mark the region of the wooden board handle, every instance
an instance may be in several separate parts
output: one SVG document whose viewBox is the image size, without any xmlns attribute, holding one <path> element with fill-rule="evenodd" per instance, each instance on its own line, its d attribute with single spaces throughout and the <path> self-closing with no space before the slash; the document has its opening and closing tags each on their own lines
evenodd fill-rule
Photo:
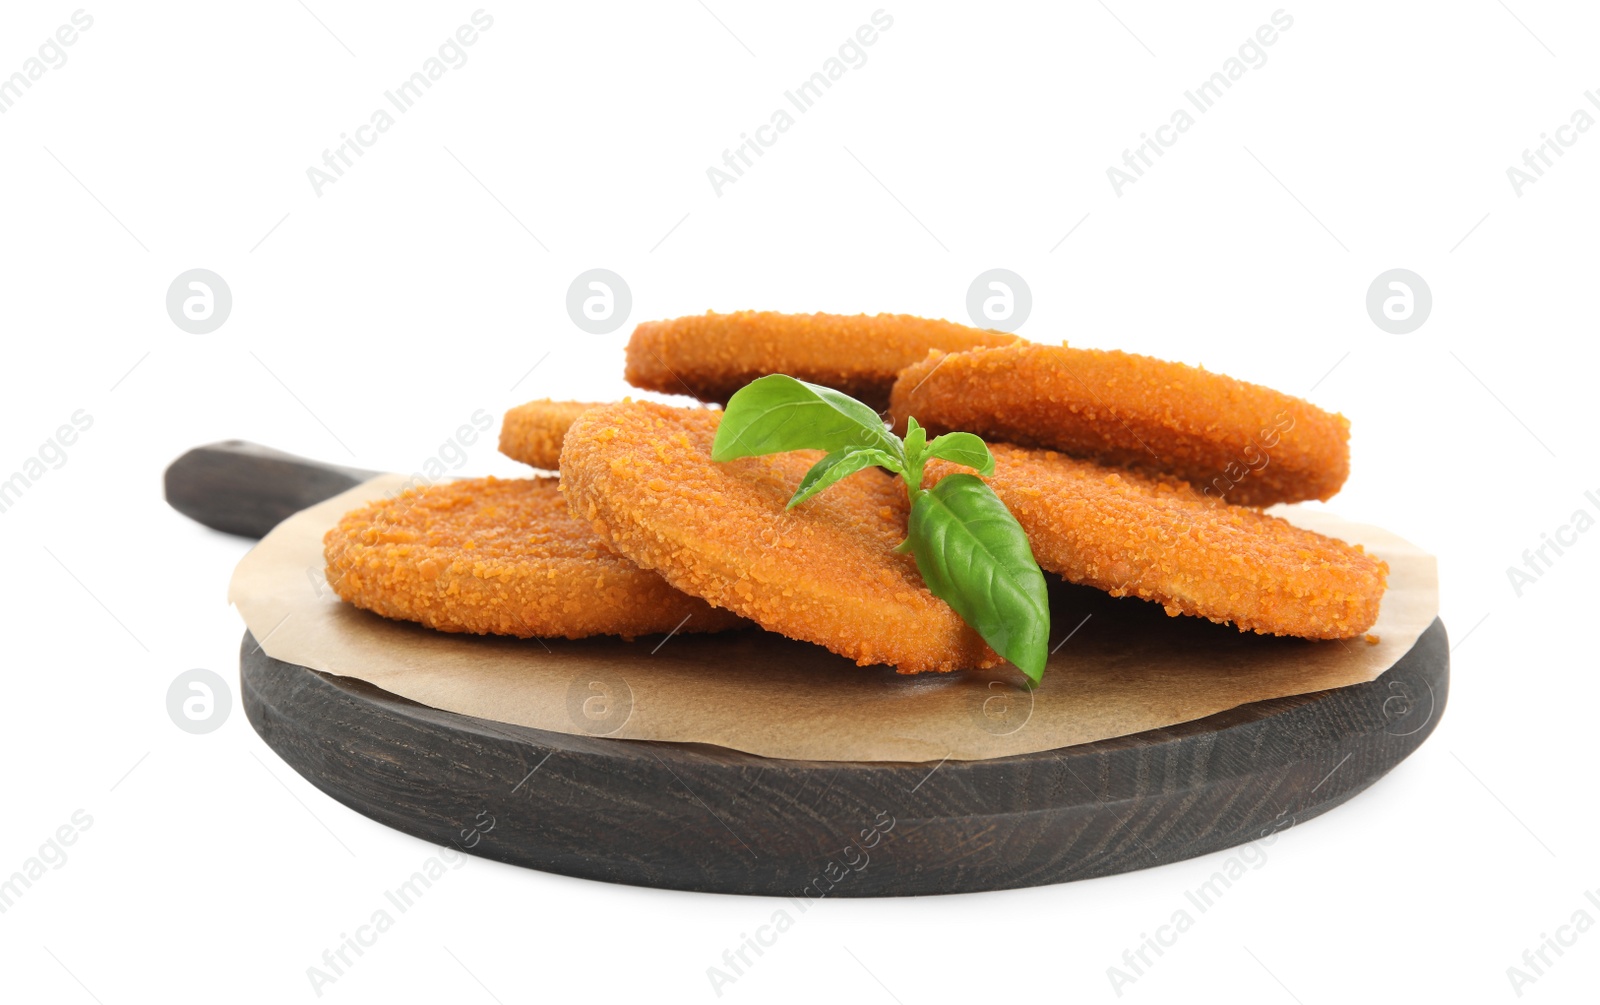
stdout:
<svg viewBox="0 0 1600 1005">
<path fill-rule="evenodd" d="M 194 448 L 171 463 L 164 473 L 165 498 L 175 510 L 212 529 L 251 538 L 260 538 L 289 515 L 341 493 L 373 477 L 375 472 L 314 461 L 244 441 L 229 440 Z"/>
</svg>

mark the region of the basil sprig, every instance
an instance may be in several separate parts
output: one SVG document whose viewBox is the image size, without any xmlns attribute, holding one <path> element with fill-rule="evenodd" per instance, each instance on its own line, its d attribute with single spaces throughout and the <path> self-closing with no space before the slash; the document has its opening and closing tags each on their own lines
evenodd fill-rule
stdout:
<svg viewBox="0 0 1600 1005">
<path fill-rule="evenodd" d="M 730 398 L 713 445 L 712 458 L 718 461 L 802 449 L 821 449 L 828 453 L 806 473 L 788 505 L 792 509 L 846 476 L 869 467 L 881 467 L 902 476 L 911 502 L 907 539 L 899 548 L 911 552 L 928 589 L 950 605 L 998 653 L 1016 665 L 1035 685 L 1041 680 L 1048 652 L 1049 614 L 1044 580 L 1022 527 L 984 481 L 970 474 L 949 475 L 930 490 L 922 487 L 925 463 L 936 457 L 992 476 L 995 462 L 983 439 L 970 433 L 953 431 L 930 440 L 914 418 L 908 418 L 906 438 L 895 436 L 871 408 L 835 390 L 776 373 L 753 381 Z"/>
</svg>

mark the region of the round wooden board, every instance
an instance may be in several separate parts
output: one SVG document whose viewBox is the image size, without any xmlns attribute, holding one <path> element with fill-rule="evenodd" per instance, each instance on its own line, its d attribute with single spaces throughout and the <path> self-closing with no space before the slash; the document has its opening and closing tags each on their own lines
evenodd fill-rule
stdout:
<svg viewBox="0 0 1600 1005">
<path fill-rule="evenodd" d="M 717 747 L 580 736 L 509 725 L 425 707 L 368 684 L 273 660 L 246 634 L 241 650 L 241 698 L 252 725 L 277 754 L 334 799 L 401 831 L 474 854 L 552 872 L 622 883 L 700 891 L 793 896 L 881 896 L 968 892 L 1065 882 L 1168 863 L 1253 841 L 1325 812 L 1373 783 L 1418 747 L 1436 726 L 1448 694 L 1449 647 L 1443 624 L 1436 619 L 1407 654 L 1372 683 L 1257 703 L 1172 727 L 1056 750 L 988 760 L 905 763 L 778 760 Z M 281 519 L 364 481 L 373 473 L 327 465 L 238 440 L 198 447 L 174 461 L 165 474 L 166 499 L 178 510 L 210 528 L 261 537 Z"/>
<path fill-rule="evenodd" d="M 362 682 L 271 659 L 246 632 L 241 651 L 241 694 L 252 726 L 281 758 L 330 796 L 368 816 L 419 838 L 503 862 L 604 881 L 698 891 L 788 896 L 883 896 L 970 892 L 1064 882 L 1165 864 L 1256 840 L 1334 808 L 1378 779 L 1418 747 L 1436 726 L 1447 698 L 1449 654 L 1445 626 L 1437 619 L 1403 658 L 1372 683 L 1249 705 L 1177 726 L 1051 751 L 989 760 L 906 763 L 776 760 L 716 747 L 578 736 L 497 723 L 419 705 Z"/>
</svg>

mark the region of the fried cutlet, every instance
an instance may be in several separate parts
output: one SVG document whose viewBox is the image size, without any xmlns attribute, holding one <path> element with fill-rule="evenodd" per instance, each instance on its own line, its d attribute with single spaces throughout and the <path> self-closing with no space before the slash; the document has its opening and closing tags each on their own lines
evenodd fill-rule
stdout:
<svg viewBox="0 0 1600 1005">
<path fill-rule="evenodd" d="M 693 396 L 703 401 L 725 403 L 731 395 L 757 377 L 778 373 L 837 389 L 881 411 L 885 408 L 898 371 L 925 358 L 932 349 L 952 351 L 1014 343 L 1017 336 L 909 315 L 836 315 L 744 311 L 728 314 L 711 313 L 640 324 L 633 333 L 626 350 L 626 380 L 640 389 Z"/>
<path fill-rule="evenodd" d="M 499 452 L 512 459 L 546 471 L 558 471 L 562 442 L 566 431 L 579 414 L 595 405 L 591 403 L 542 399 L 511 408 L 504 414 L 498 445 Z"/>
<path fill-rule="evenodd" d="M 1356 546 L 1305 530 L 1261 511 L 1208 498 L 1178 478 L 1147 476 L 1068 457 L 1057 452 L 994 444 L 995 473 L 986 480 L 1024 528 L 1039 566 L 1069 581 L 1161 603 L 1170 615 L 1188 614 L 1238 626 L 1243 631 L 1318 639 L 1347 638 L 1365 633 L 1376 620 L 1388 573 L 1387 565 Z M 929 482 L 966 469 L 936 461 L 928 469 Z"/>
<path fill-rule="evenodd" d="M 889 664 L 906 673 L 992 666 L 1002 662 L 974 630 L 924 585 L 912 556 L 893 551 L 905 536 L 908 505 L 903 485 L 878 468 L 857 472 L 792 511 L 785 506 L 807 469 L 822 456 L 819 451 L 797 451 L 719 463 L 710 459 L 720 411 L 675 408 L 648 402 L 625 402 L 584 411 L 567 433 L 561 459 L 562 488 L 572 508 L 610 546 L 679 589 L 786 636 L 819 644 L 862 665 Z"/>
<path fill-rule="evenodd" d="M 1009 346 L 930 356 L 903 371 L 894 385 L 891 408 L 898 428 L 912 415 L 933 433 L 959 429 L 989 438 L 1182 478 L 1207 496 L 1252 506 L 1332 497 L 1344 483 L 1349 471 L 1349 421 L 1293 396 L 1186 365 L 1128 353 L 1022 343 Z"/>
<path fill-rule="evenodd" d="M 446 632 L 575 638 L 605 634 L 629 637 L 654 633 L 718 631 L 739 626 L 740 619 L 672 588 L 660 577 L 607 550 L 584 521 L 573 519 L 554 477 L 504 480 L 491 478 L 433 484 L 348 512 L 324 538 L 327 580 L 343 600 L 389 618 L 412 621 Z"/>
</svg>

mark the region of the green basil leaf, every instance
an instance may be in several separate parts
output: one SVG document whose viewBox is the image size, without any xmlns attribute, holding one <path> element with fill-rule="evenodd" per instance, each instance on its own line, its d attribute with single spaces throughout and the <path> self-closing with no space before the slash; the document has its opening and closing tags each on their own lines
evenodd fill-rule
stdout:
<svg viewBox="0 0 1600 1005">
<path fill-rule="evenodd" d="M 1045 583 L 1021 526 L 990 488 L 974 475 L 958 474 L 946 477 L 932 489 L 918 494 L 911 511 L 907 535 L 920 573 L 931 591 L 949 604 L 998 653 L 1015 664 L 1036 684 L 1042 677 L 1048 653 L 1049 614 Z"/>
<path fill-rule="evenodd" d="M 925 456 L 939 458 L 958 464 L 976 469 L 981 475 L 992 475 L 994 470 L 994 460 L 985 442 L 979 436 L 965 432 L 952 432 L 936 437 L 927 447 Z M 907 440 L 909 455 L 909 436 Z"/>
<path fill-rule="evenodd" d="M 728 402 L 713 445 L 712 458 L 718 461 L 803 449 L 819 449 L 831 452 L 849 448 L 875 448 L 895 456 L 901 456 L 900 442 L 871 408 L 833 389 L 810 384 L 780 373 L 759 378 L 735 393 Z"/>
<path fill-rule="evenodd" d="M 911 466 L 920 468 L 920 463 L 924 455 L 927 437 L 926 430 L 918 424 L 914 417 L 908 417 L 907 432 L 903 439 L 903 449 L 908 462 Z"/>
<path fill-rule="evenodd" d="M 820 460 L 808 470 L 787 506 L 791 509 L 845 477 L 868 467 L 880 466 L 900 474 L 901 469 L 899 460 L 882 450 L 866 448 L 846 448 L 830 454 Z"/>
</svg>

